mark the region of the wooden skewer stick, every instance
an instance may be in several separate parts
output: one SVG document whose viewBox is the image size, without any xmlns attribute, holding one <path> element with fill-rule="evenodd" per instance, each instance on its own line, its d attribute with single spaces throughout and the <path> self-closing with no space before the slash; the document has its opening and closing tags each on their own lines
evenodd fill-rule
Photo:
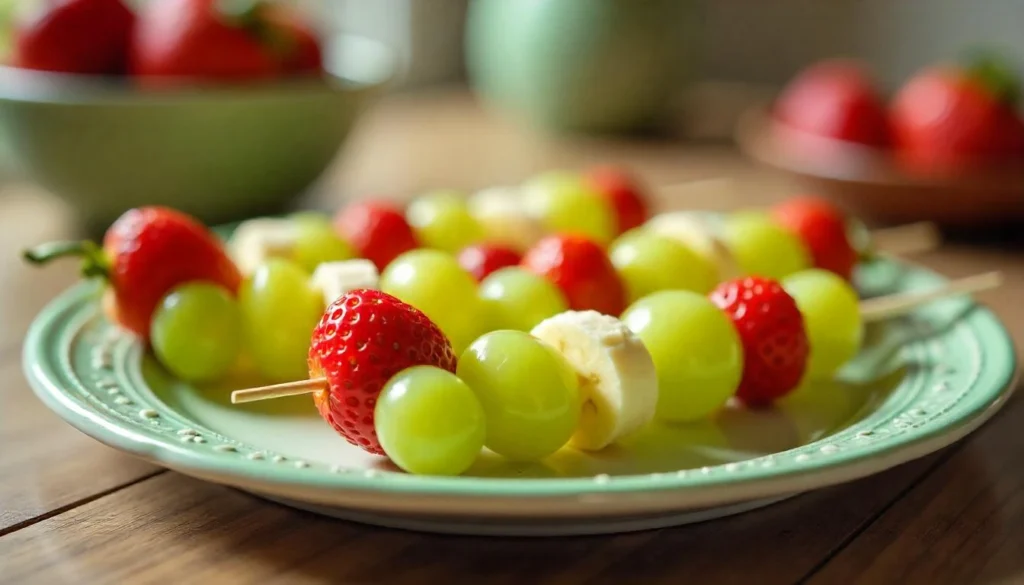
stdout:
<svg viewBox="0 0 1024 585">
<path fill-rule="evenodd" d="M 1003 281 L 1002 272 L 994 271 L 951 281 L 944 285 L 933 289 L 900 293 L 866 300 L 860 303 L 861 316 L 865 322 L 874 322 L 895 317 L 910 311 L 919 306 L 938 299 L 963 294 L 967 294 L 995 288 L 1001 285 Z"/>
<path fill-rule="evenodd" d="M 252 388 L 233 391 L 231 395 L 231 403 L 237 404 L 284 397 L 307 394 L 325 389 L 328 381 L 323 377 Z"/>
<path fill-rule="evenodd" d="M 937 226 L 932 222 L 922 221 L 899 226 L 875 229 L 869 232 L 873 248 L 888 255 L 897 256 L 921 253 L 937 248 L 941 242 L 941 234 Z M 726 177 L 717 177 L 661 186 L 658 190 L 683 194 L 688 191 L 714 194 L 716 190 L 732 189 L 733 179 Z"/>
<path fill-rule="evenodd" d="M 928 302 L 955 295 L 982 291 L 1000 286 L 1003 280 L 1001 272 L 990 272 L 949 282 L 943 286 L 928 290 L 899 293 L 860 302 L 861 315 L 865 322 L 878 321 L 900 315 Z M 311 379 L 233 391 L 231 395 L 231 403 L 237 404 L 312 393 L 326 388 L 327 382 L 325 378 L 319 377 Z"/>
</svg>

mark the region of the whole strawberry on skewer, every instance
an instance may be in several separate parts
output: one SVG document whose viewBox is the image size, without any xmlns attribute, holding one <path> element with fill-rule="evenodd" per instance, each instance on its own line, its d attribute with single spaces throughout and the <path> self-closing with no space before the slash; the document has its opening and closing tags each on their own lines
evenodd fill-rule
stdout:
<svg viewBox="0 0 1024 585">
<path fill-rule="evenodd" d="M 484 424 L 482 407 L 471 389 L 455 375 L 457 360 L 451 344 L 440 328 L 420 310 L 387 293 L 369 289 L 352 289 L 328 306 L 312 334 L 308 355 L 309 379 L 234 392 L 231 401 L 236 403 L 310 393 L 322 418 L 349 443 L 372 455 L 386 455 L 402 468 L 416 473 L 459 474 L 473 462 L 484 443 Z"/>
<path fill-rule="evenodd" d="M 103 306 L 108 318 L 148 341 L 153 313 L 164 296 L 175 287 L 190 282 L 202 281 L 221 286 L 234 296 L 242 280 L 239 271 L 226 253 L 220 240 L 199 221 L 181 212 L 158 206 L 131 209 L 120 216 L 106 232 L 102 246 L 90 241 L 57 242 L 44 244 L 23 252 L 25 259 L 34 264 L 45 264 L 62 257 L 76 257 L 81 259 L 83 277 L 103 279 L 107 284 Z"/>
</svg>

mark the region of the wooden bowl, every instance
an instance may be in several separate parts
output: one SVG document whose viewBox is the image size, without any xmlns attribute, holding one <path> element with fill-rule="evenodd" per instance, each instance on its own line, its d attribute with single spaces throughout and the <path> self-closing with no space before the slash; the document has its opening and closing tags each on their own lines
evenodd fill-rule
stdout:
<svg viewBox="0 0 1024 585">
<path fill-rule="evenodd" d="M 892 224 L 919 221 L 931 221 L 947 227 L 972 227 L 1024 221 L 1024 169 L 1003 167 L 967 172 L 926 176 L 901 168 L 891 153 L 852 143 L 811 135 L 772 119 L 766 106 L 761 105 L 746 112 L 737 123 L 736 136 L 740 148 L 754 160 L 792 175 L 806 191 L 829 199 L 866 222 L 874 224 Z"/>
</svg>

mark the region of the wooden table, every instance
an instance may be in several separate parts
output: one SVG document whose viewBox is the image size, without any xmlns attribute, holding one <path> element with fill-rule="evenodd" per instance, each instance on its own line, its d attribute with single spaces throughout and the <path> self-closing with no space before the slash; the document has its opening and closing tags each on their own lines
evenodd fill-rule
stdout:
<svg viewBox="0 0 1024 585">
<path fill-rule="evenodd" d="M 76 278 L 70 266 L 40 270 L 23 267 L 16 253 L 23 245 L 68 235 L 71 223 L 62 205 L 28 186 L 11 186 L 0 196 L 0 583 L 28 583 L 423 583 L 445 585 L 488 583 L 644 583 L 1024 583 L 1024 402 L 1018 397 L 981 430 L 956 446 L 874 477 L 800 496 L 769 508 L 705 524 L 612 537 L 529 540 L 442 537 L 386 530 L 329 520 L 274 505 L 242 493 L 158 469 L 104 447 L 61 422 L 33 397 L 20 371 L 20 343 L 29 321 L 45 302 Z M 611 160 L 631 165 L 654 185 L 725 176 L 734 178 L 739 189 L 709 199 L 696 190 L 664 191 L 659 205 L 730 209 L 740 205 L 763 205 L 793 192 L 781 178 L 751 167 L 727 145 L 687 145 L 656 139 L 621 142 L 591 138 L 544 138 L 487 115 L 460 92 L 394 97 L 375 110 L 358 129 L 341 162 L 307 203 L 334 207 L 345 197 L 384 193 L 404 196 L 432 186 L 470 188 L 517 181 L 535 171 Z M 1011 250 L 952 244 L 919 260 L 954 277 L 996 268 L 1006 271 L 1007 286 L 980 297 L 998 312 L 1016 336 L 1024 332 L 1024 312 L 1017 292 L 1024 281 L 1024 256 Z"/>
</svg>

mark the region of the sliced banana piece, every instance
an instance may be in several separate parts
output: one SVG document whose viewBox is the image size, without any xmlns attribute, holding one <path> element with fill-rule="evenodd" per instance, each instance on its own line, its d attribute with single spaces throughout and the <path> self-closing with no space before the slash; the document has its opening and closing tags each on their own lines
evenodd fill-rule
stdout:
<svg viewBox="0 0 1024 585">
<path fill-rule="evenodd" d="M 653 232 L 673 239 L 685 245 L 705 258 L 716 267 L 718 280 L 723 281 L 739 277 L 741 272 L 735 259 L 721 237 L 713 222 L 706 217 L 698 213 L 678 211 L 659 214 L 647 221 L 644 227 Z"/>
<path fill-rule="evenodd" d="M 654 417 L 658 400 L 658 381 L 652 357 L 639 338 L 619 319 L 593 311 L 567 311 L 549 318 L 535 326 L 531 334 L 559 351 L 576 370 L 580 380 L 580 392 L 582 401 L 580 423 L 570 443 L 578 448 L 593 451 L 602 449 L 648 424 Z"/>
<path fill-rule="evenodd" d="M 342 261 L 322 263 L 315 270 L 311 279 L 313 286 L 322 291 L 326 307 L 348 292 L 358 289 L 377 289 L 379 285 L 379 273 L 373 262 L 363 259 L 355 259 Z"/>
<path fill-rule="evenodd" d="M 227 245 L 227 250 L 229 255 L 243 274 L 247 275 L 252 273 L 270 257 L 290 257 L 295 246 L 297 235 L 292 221 L 286 219 L 268 218 L 246 220 L 237 227 Z"/>
<path fill-rule="evenodd" d="M 541 223 L 527 212 L 521 190 L 515 187 L 498 186 L 481 190 L 470 196 L 467 204 L 470 212 L 484 228 L 488 241 L 509 247 L 520 252 L 527 250 L 546 234 Z"/>
</svg>

